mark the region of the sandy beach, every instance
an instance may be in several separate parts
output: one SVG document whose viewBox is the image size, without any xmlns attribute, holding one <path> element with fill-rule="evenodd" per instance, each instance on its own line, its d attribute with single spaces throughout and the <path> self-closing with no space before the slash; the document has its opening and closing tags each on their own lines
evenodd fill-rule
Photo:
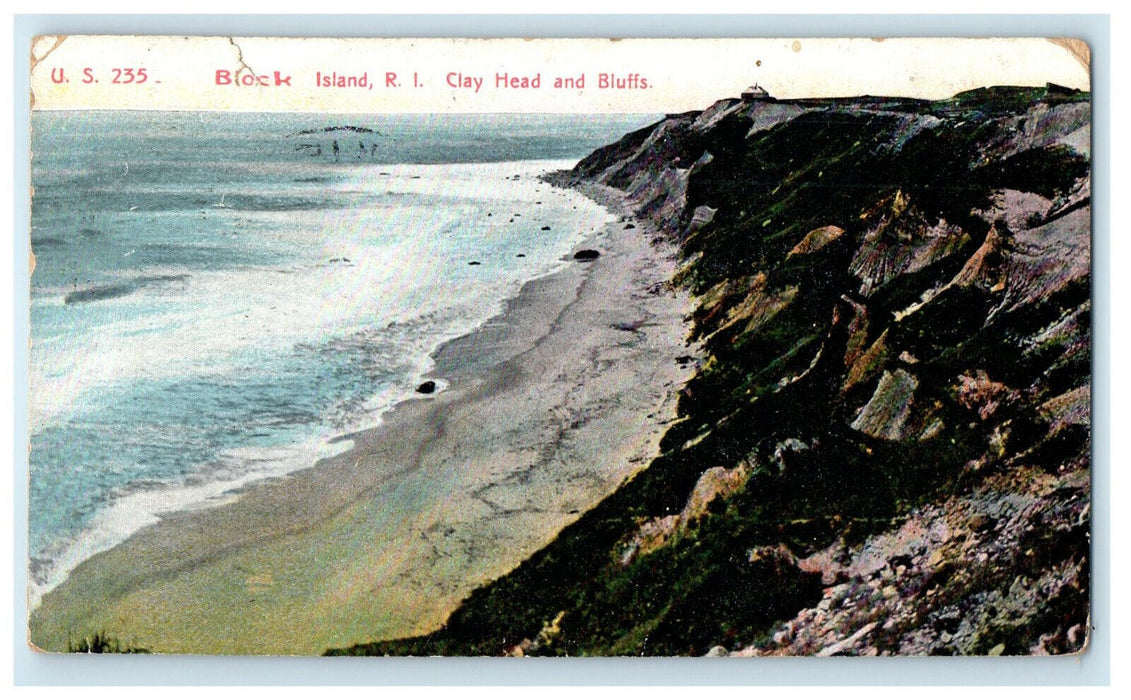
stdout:
<svg viewBox="0 0 1131 700">
<path fill-rule="evenodd" d="M 45 596 L 30 618 L 30 642 L 46 650 L 65 651 L 68 641 L 101 631 L 127 644 L 170 653 L 319 654 L 328 647 L 422 633 L 439 626 L 459 601 L 476 587 L 512 569 L 656 455 L 658 442 L 675 413 L 675 394 L 691 373 L 675 359 L 686 354 L 688 299 L 666 287 L 674 269 L 674 249 L 652 243 L 653 233 L 642 223 L 613 222 L 581 245 L 602 252 L 594 262 L 573 262 L 555 274 L 527 283 L 502 314 L 471 334 L 450 342 L 437 352 L 434 377 L 444 389 L 397 405 L 376 428 L 352 436 L 354 447 L 304 471 L 250 487 L 224 506 L 169 513 L 122 544 L 79 565 L 65 582 Z M 594 194 L 620 214 L 619 205 L 608 192 Z"/>
</svg>

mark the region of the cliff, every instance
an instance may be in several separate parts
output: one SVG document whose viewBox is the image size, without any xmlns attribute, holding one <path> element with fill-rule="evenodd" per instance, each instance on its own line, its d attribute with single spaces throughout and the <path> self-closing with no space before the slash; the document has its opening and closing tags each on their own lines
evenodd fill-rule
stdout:
<svg viewBox="0 0 1131 700">
<path fill-rule="evenodd" d="M 980 89 L 937 102 L 878 98 L 717 103 L 703 112 L 674 115 L 591 154 L 560 179 L 569 184 L 596 183 L 624 192 L 636 214 L 678 241 L 683 263 L 676 280 L 698 299 L 691 339 L 701 365 L 680 396 L 679 416 L 662 441 L 663 454 L 510 574 L 473 592 L 440 630 L 419 638 L 371 643 L 330 654 L 804 654 L 1033 654 L 1077 652 L 1087 643 L 1090 551 L 1090 95 L 1051 87 Z"/>
</svg>

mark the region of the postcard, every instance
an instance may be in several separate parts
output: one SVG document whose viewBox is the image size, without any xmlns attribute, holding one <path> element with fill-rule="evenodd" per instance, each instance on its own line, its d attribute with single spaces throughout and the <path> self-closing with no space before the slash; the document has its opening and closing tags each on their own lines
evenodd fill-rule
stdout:
<svg viewBox="0 0 1131 700">
<path fill-rule="evenodd" d="M 365 39 L 145 36 L 39 36 L 32 43 L 28 642 L 42 652 L 238 655 L 549 656 L 976 656 L 1077 654 L 1088 648 L 1091 616 L 1091 90 L 1088 45 L 1066 38 L 706 39 Z"/>
</svg>

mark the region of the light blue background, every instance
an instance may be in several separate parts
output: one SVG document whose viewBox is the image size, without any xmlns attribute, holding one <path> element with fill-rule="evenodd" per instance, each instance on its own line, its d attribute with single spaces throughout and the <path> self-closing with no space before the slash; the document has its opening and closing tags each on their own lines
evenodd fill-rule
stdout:
<svg viewBox="0 0 1131 700">
<path fill-rule="evenodd" d="M 14 680 L 17 685 L 353 685 L 365 684 L 474 685 L 730 685 L 753 684 L 839 685 L 1011 685 L 1108 684 L 1110 672 L 1110 368 L 1110 24 L 1108 15 L 892 15 L 536 16 L 359 16 L 23 15 L 14 17 L 14 193 L 29 192 L 28 162 L 29 50 L 31 38 L 40 34 L 142 34 L 284 36 L 559 36 L 631 37 L 920 36 L 1062 36 L 1082 38 L 1091 45 L 1093 74 L 1093 334 L 1094 350 L 1093 589 L 1093 634 L 1089 650 L 1081 656 L 1056 658 L 792 659 L 387 659 L 51 655 L 32 652 L 26 644 L 27 453 L 28 202 L 16 197 L 13 228 L 14 324 L 14 608 Z"/>
</svg>

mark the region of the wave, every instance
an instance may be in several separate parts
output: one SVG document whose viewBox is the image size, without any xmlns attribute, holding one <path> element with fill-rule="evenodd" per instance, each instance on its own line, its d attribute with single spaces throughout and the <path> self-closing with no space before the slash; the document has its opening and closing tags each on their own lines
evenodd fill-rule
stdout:
<svg viewBox="0 0 1131 700">
<path fill-rule="evenodd" d="M 60 275 L 40 287 L 32 317 L 31 469 L 33 597 L 53 588 L 81 561 L 124 540 L 165 510 L 215 504 L 237 486 L 311 466 L 324 441 L 373 426 L 387 409 L 411 395 L 432 367 L 435 348 L 491 319 L 526 281 L 562 267 L 575 241 L 607 218 L 607 212 L 574 192 L 552 191 L 537 176 L 568 164 L 561 160 L 518 163 L 384 166 L 337 177 L 331 196 L 350 205 L 307 214 L 280 212 L 230 219 L 218 226 L 198 214 L 112 223 L 119 248 L 138 247 L 127 263 L 140 266 L 137 275 L 69 290 Z M 123 276 L 123 255 L 91 256 L 89 263 L 111 266 L 106 272 Z M 181 288 L 120 303 L 114 301 L 153 287 L 188 282 Z M 399 196 L 381 194 L 391 183 Z M 225 238 L 241 223 L 238 239 Z M 64 499 L 67 507 L 48 507 Z"/>
<path fill-rule="evenodd" d="M 64 304 L 68 305 L 107 300 L 126 296 L 146 287 L 165 283 L 184 282 L 190 279 L 190 275 L 183 274 L 175 275 L 155 275 L 141 276 L 126 282 L 91 287 L 67 293 L 64 297 Z"/>
<path fill-rule="evenodd" d="M 259 448 L 233 448 L 220 455 L 215 464 L 177 483 L 148 480 L 138 480 L 105 495 L 103 502 L 92 522 L 74 536 L 57 539 L 47 548 L 29 556 L 29 610 L 37 607 L 43 596 L 63 581 L 77 565 L 99 553 L 109 550 L 143 528 L 158 522 L 162 515 L 176 511 L 218 506 L 237 498 L 242 489 L 255 482 L 278 477 L 297 470 L 311 467 L 318 461 L 351 450 L 355 442 L 348 436 L 340 436 L 331 440 L 312 440 L 302 444 Z"/>
</svg>

